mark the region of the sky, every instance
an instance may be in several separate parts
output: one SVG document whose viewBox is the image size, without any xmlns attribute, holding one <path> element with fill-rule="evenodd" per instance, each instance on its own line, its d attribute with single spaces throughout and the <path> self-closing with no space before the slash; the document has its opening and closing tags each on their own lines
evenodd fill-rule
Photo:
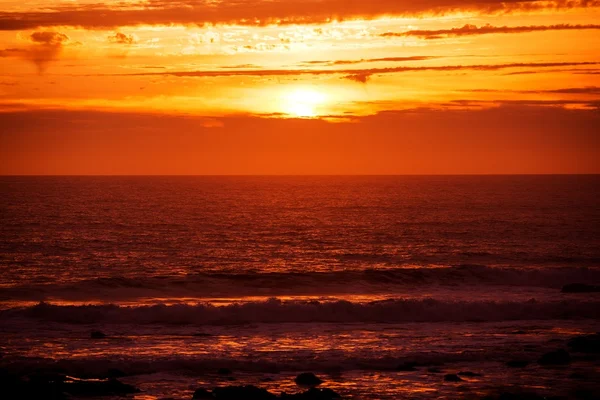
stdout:
<svg viewBox="0 0 600 400">
<path fill-rule="evenodd" d="M 64 175 L 431 174 L 521 174 L 600 173 L 600 0 L 464 0 L 369 0 L 134 0 L 130 1 L 64 0 L 0 0 L 0 175 Z"/>
</svg>

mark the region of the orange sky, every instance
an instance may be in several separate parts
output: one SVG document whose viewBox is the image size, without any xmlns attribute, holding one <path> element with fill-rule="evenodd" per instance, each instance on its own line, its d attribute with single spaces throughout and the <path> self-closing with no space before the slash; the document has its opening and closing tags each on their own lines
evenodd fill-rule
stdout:
<svg viewBox="0 0 600 400">
<path fill-rule="evenodd" d="M 381 174 L 600 173 L 600 1 L 394 0 L 240 0 L 54 1 L 0 1 L 0 174 Z"/>
</svg>

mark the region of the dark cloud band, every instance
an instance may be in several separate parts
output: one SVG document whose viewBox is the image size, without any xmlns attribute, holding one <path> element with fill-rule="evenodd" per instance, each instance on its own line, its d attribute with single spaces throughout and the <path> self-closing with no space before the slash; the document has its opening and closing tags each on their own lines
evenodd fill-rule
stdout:
<svg viewBox="0 0 600 400">
<path fill-rule="evenodd" d="M 440 39 L 450 37 L 469 36 L 489 34 L 509 34 L 549 31 L 578 30 L 595 30 L 600 29 L 600 25 L 595 24 L 579 25 L 564 24 L 546 25 L 520 26 L 498 26 L 486 25 L 478 27 L 474 25 L 467 24 L 461 27 L 457 28 L 437 30 L 411 30 L 403 32 L 387 32 L 379 35 L 383 37 L 417 37 L 427 39 Z"/>
<path fill-rule="evenodd" d="M 50 7 L 50 11 L 14 12 L 0 12 L 0 30 L 22 30 L 56 26 L 74 26 L 92 29 L 111 29 L 123 26 L 150 25 L 183 25 L 230 24 L 253 25 L 306 23 L 321 23 L 336 20 L 363 18 L 369 19 L 387 16 L 402 16 L 426 14 L 445 14 L 455 12 L 499 13 L 559 9 L 600 7 L 600 0 L 462 0 L 425 0 L 413 1 L 381 0 L 362 1 L 338 0 L 243 0 L 233 1 L 183 0 L 177 1 L 150 0 L 113 6 L 93 5 L 75 5 Z"/>
</svg>

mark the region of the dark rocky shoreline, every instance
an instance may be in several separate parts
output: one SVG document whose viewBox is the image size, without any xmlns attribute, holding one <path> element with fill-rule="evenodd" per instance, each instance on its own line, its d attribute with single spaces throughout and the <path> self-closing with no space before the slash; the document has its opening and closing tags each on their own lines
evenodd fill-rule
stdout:
<svg viewBox="0 0 600 400">
<path fill-rule="evenodd" d="M 137 387 L 118 380 L 128 376 L 128 372 L 112 368 L 94 376 L 89 375 L 74 377 L 78 371 L 69 371 L 56 367 L 30 365 L 26 367 L 17 363 L 9 363 L 4 358 L 0 363 L 0 398 L 7 400 L 64 400 L 95 397 L 116 397 L 129 396 L 142 392 Z M 589 382 L 590 376 L 568 367 L 573 363 L 590 362 L 597 367 L 600 360 L 600 333 L 595 334 L 575 336 L 566 342 L 557 343 L 554 350 L 544 352 L 537 358 L 510 360 L 505 360 L 505 367 L 518 373 L 531 365 L 536 365 L 540 368 L 552 368 L 565 373 L 567 378 L 574 382 L 574 390 L 569 395 L 544 396 L 514 387 L 504 390 L 499 386 L 489 390 L 487 395 L 476 397 L 483 400 L 540 400 L 544 399 L 563 400 L 575 399 L 580 400 L 591 400 L 600 399 L 600 388 L 581 386 L 576 382 Z M 269 390 L 253 385 L 234 385 L 196 388 L 192 398 L 198 400 L 342 400 L 344 396 L 329 388 L 320 386 L 326 383 L 324 379 L 310 372 L 298 374 L 294 380 L 300 391 L 296 393 L 273 393 L 273 387 Z M 408 361 L 398 365 L 397 372 L 422 372 L 430 374 L 440 374 L 441 382 L 450 385 L 468 385 L 470 379 L 486 379 L 485 371 L 452 370 L 446 366 L 424 365 Z M 229 369 L 219 368 L 215 375 L 227 375 L 229 381 L 235 380 L 233 371 Z M 489 382 L 493 384 L 502 384 L 502 382 Z"/>
</svg>

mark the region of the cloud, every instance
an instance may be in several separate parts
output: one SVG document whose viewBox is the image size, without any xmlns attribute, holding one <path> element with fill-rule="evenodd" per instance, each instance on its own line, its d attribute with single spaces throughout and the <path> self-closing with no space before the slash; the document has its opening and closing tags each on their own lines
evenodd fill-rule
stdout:
<svg viewBox="0 0 600 400">
<path fill-rule="evenodd" d="M 260 65 L 252 64 L 239 64 L 237 65 L 228 65 L 220 66 L 220 68 L 227 69 L 244 69 L 251 68 L 260 69 L 261 67 Z"/>
<path fill-rule="evenodd" d="M 549 62 L 527 63 L 488 64 L 466 65 L 418 66 L 407 66 L 380 68 L 360 69 L 260 69 L 218 70 L 183 71 L 142 72 L 125 74 L 111 74 L 107 76 L 164 76 L 187 77 L 218 77 L 241 76 L 270 77 L 296 76 L 303 75 L 346 75 L 351 79 L 366 82 L 372 75 L 425 71 L 467 71 L 471 70 L 484 71 L 492 71 L 521 68 L 528 69 L 532 69 L 559 67 L 593 65 L 600 65 L 600 61 L 583 61 L 581 62 Z"/>
<path fill-rule="evenodd" d="M 35 32 L 30 35 L 31 41 L 38 44 L 54 46 L 59 46 L 69 41 L 70 40 L 68 36 L 64 34 L 57 32 L 44 31 L 40 32 Z"/>
<path fill-rule="evenodd" d="M 122 33 L 123 32 L 116 32 L 115 34 L 108 37 L 108 40 L 112 43 L 122 44 L 129 45 L 135 44 L 137 41 L 135 36 Z"/>
<path fill-rule="evenodd" d="M 466 90 L 462 90 L 462 92 L 477 93 L 507 93 L 530 94 L 547 94 L 551 93 L 558 94 L 590 95 L 600 95 L 600 87 L 594 86 L 588 86 L 584 87 L 574 87 L 554 89 L 536 90 L 509 90 L 505 89 L 501 90 L 497 89 L 482 89 Z"/>
<path fill-rule="evenodd" d="M 364 1 L 330 0 L 239 0 L 235 1 L 223 0 L 148 0 L 144 1 L 115 3 L 109 6 L 97 4 L 78 4 L 51 6 L 48 11 L 8 12 L 0 12 L 0 30 L 22 30 L 56 26 L 73 26 L 89 28 L 113 28 L 122 26 L 183 24 L 188 25 L 225 24 L 256 25 L 277 24 L 322 23 L 330 21 L 363 18 L 369 19 L 387 16 L 401 16 L 429 14 L 446 14 L 456 12 L 500 13 L 594 7 L 600 6 L 600 0 L 423 0 L 419 1 L 377 0 Z"/>
<path fill-rule="evenodd" d="M 0 58 L 17 57 L 21 56 L 24 52 L 24 50 L 23 49 L 15 48 L 7 48 L 9 49 L 4 49 L 0 50 Z"/>
<path fill-rule="evenodd" d="M 344 78 L 353 81 L 364 84 L 367 83 L 370 78 L 370 75 L 366 73 L 360 73 L 356 74 L 353 74 L 345 76 Z"/>
<path fill-rule="evenodd" d="M 547 92 L 551 93 L 570 94 L 583 94 L 596 95 L 600 95 L 600 87 L 592 86 L 586 86 L 588 87 L 570 88 L 564 88 L 560 89 L 548 90 Z"/>
<path fill-rule="evenodd" d="M 0 57 L 19 57 L 31 62 L 36 66 L 40 74 L 46 70 L 49 64 L 57 59 L 63 50 L 64 46 L 72 43 L 69 37 L 63 33 L 50 31 L 39 31 L 33 33 L 29 36 L 30 46 L 22 48 L 17 48 L 2 50 L 0 52 Z"/>
<path fill-rule="evenodd" d="M 456 108 L 460 109 L 477 107 L 478 108 L 488 108 L 495 105 L 504 107 L 509 106 L 547 107 L 554 108 L 567 108 L 575 106 L 579 109 L 583 109 L 599 111 L 600 109 L 600 100 L 594 100 L 588 101 L 563 99 L 549 100 L 522 99 L 516 100 L 476 100 L 465 99 L 461 100 L 453 100 L 441 105 L 449 109 Z M 553 93 L 553 91 L 531 91 L 530 93 Z M 515 91 L 514 93 L 527 93 Z"/>
<path fill-rule="evenodd" d="M 467 24 L 459 28 L 455 28 L 438 30 L 411 30 L 403 32 L 387 32 L 379 35 L 383 37 L 417 37 L 427 39 L 439 39 L 451 37 L 491 34 L 495 34 L 522 33 L 544 31 L 569 30 L 585 30 L 600 29 L 600 25 L 593 24 L 583 25 L 558 24 L 554 25 L 545 25 L 515 26 L 511 27 L 507 26 L 493 26 L 489 24 L 478 27 L 475 25 Z"/>
<path fill-rule="evenodd" d="M 515 75 L 525 75 L 545 73 L 568 73 L 582 75 L 594 75 L 600 73 L 600 69 L 585 69 L 569 68 L 567 69 L 560 69 L 542 70 L 520 71 L 516 71 L 504 73 L 504 75 L 508 76 Z"/>
<path fill-rule="evenodd" d="M 398 62 L 419 61 L 423 61 L 432 59 L 441 58 L 436 56 L 407 56 L 405 57 L 396 57 L 374 58 L 367 59 L 349 60 L 318 60 L 304 61 L 299 64 L 302 65 L 321 65 L 325 66 L 348 65 L 359 64 L 363 63 L 382 62 Z"/>
</svg>

